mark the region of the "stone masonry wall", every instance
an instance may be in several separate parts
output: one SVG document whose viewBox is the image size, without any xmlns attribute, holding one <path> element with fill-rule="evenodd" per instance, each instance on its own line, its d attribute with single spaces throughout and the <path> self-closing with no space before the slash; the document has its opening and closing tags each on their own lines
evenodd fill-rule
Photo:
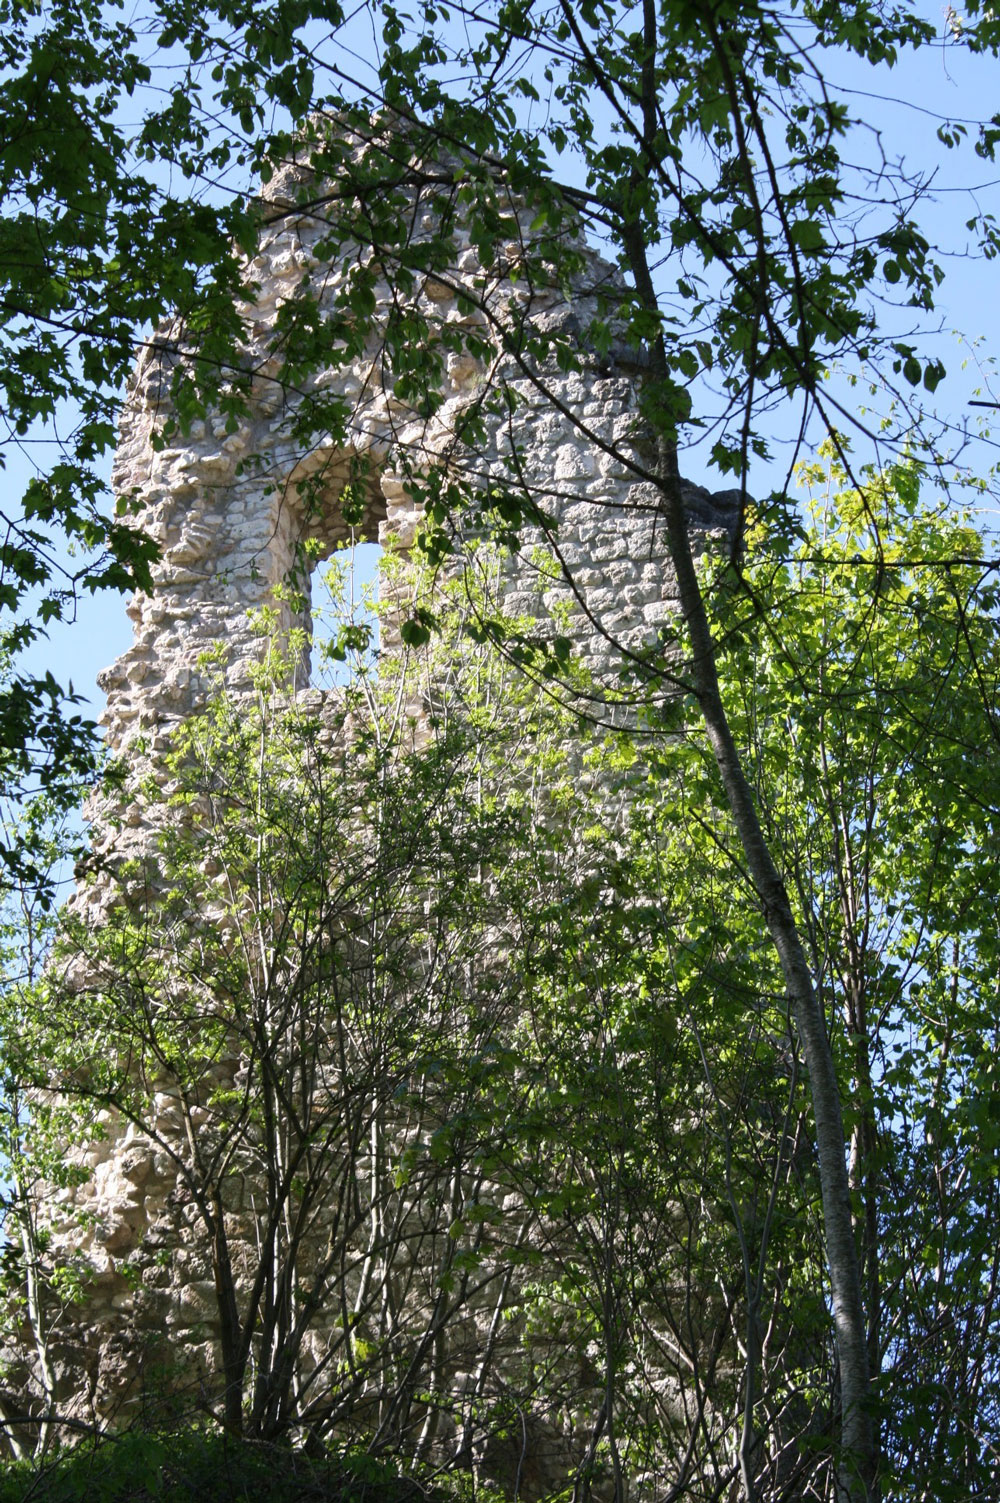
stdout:
<svg viewBox="0 0 1000 1503">
<path fill-rule="evenodd" d="M 641 441 L 636 418 L 641 363 L 633 352 L 576 371 L 530 370 L 498 352 L 492 362 L 454 353 L 447 358 L 445 400 L 432 417 L 423 419 L 395 399 L 375 328 L 361 357 L 311 376 L 311 390 L 340 394 L 350 408 L 349 443 L 315 440 L 306 450 L 295 436 L 295 412 L 310 390 L 287 391 L 271 338 L 282 307 L 306 276 L 321 288 L 319 309 L 335 310 L 345 273 L 316 259 L 315 247 L 329 231 L 324 211 L 298 209 L 309 175 L 293 162 L 267 188 L 272 204 L 287 206 L 265 234 L 250 272 L 258 288 L 248 321 L 247 365 L 255 371 L 249 421 L 232 433 L 221 416 L 196 423 L 157 449 L 151 440 L 170 412 L 170 334 L 141 360 L 124 413 L 114 481 L 117 492 L 139 499 L 138 521 L 161 546 L 153 592 L 132 600 L 133 646 L 105 673 L 107 742 L 113 754 L 144 767 L 168 746 L 173 729 L 202 701 L 210 680 L 198 660 L 207 650 L 224 648 L 225 674 L 233 694 L 244 693 L 262 644 L 249 613 L 266 606 L 293 571 L 304 537 L 319 536 L 323 553 L 350 536 L 377 540 L 405 553 L 419 524 L 419 510 L 406 483 L 406 469 L 447 463 L 471 494 L 498 484 L 525 488 L 555 522 L 564 575 L 541 586 L 538 548 L 552 550 L 543 532 L 529 539 L 504 570 L 503 609 L 541 619 L 540 602 L 568 610 L 577 652 L 599 693 L 616 698 L 623 648 L 641 648 L 676 609 L 672 579 L 663 554 L 654 489 L 631 475 L 620 457 Z M 212 1351 L 215 1288 L 196 1258 L 174 1257 L 167 1272 L 160 1252 L 184 1231 L 178 1207 L 178 1175 L 169 1158 L 137 1130 L 107 1113 L 104 1138 L 81 1153 L 87 1182 L 54 1194 L 50 1212 L 57 1235 L 87 1257 L 91 1278 L 82 1343 L 89 1351 L 89 1411 L 113 1418 L 134 1391 L 143 1333 L 155 1330 L 175 1350 Z M 458 233 L 454 264 L 437 278 L 423 278 L 413 296 L 440 325 L 482 323 L 483 271 L 472 245 Z M 585 325 L 616 273 L 589 250 L 571 301 L 559 287 L 533 289 L 527 315 L 536 326 L 565 330 Z M 157 809 L 138 794 L 112 826 L 94 809 L 94 850 L 113 861 L 148 848 L 159 830 Z M 486 436 L 472 448 L 455 442 L 455 423 L 471 402 L 505 382 L 517 404 L 487 419 Z M 724 530 L 732 524 L 737 493 L 714 496 L 690 486 L 687 499 L 693 528 Z M 340 513 L 340 494 L 358 470 L 364 460 L 366 493 L 360 522 L 349 528 Z M 99 878 L 79 892 L 75 909 L 101 923 L 109 897 Z M 496 1304 L 486 1299 L 466 1345 L 490 1339 Z M 414 238 L 435 229 L 413 188 Z M 450 574 L 466 564 L 464 525 L 458 522 Z M 526 294 L 500 279 L 490 294 L 496 306 Z M 299 490 L 307 478 L 320 505 L 306 508 Z M 470 1385 L 478 1358 L 466 1350 L 461 1359 Z M 169 1133 L 173 1103 L 162 1100 L 161 1130 Z M 377 295 L 388 308 L 393 288 L 384 280 Z M 531 215 L 511 206 L 526 236 Z"/>
</svg>

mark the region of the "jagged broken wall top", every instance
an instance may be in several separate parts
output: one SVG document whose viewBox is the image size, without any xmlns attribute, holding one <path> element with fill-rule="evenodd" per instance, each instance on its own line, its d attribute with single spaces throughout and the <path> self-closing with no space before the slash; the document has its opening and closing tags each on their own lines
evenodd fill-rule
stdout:
<svg viewBox="0 0 1000 1503">
<path fill-rule="evenodd" d="M 254 372 L 247 419 L 234 433 L 224 416 L 206 417 L 154 447 L 153 438 L 170 415 L 172 369 L 191 354 L 182 331 L 162 330 L 140 363 L 124 413 L 114 480 L 116 492 L 138 500 L 137 519 L 161 547 L 153 592 L 131 602 L 134 644 L 103 676 L 108 744 L 123 753 L 140 731 L 155 751 L 163 732 L 191 709 L 206 685 L 198 660 L 206 650 L 224 645 L 229 683 L 239 689 L 262 648 L 250 612 L 267 604 L 293 570 L 304 538 L 313 534 L 323 555 L 351 536 L 409 548 L 420 510 L 405 482 L 406 471 L 445 466 L 472 493 L 498 483 L 521 489 L 558 523 L 558 552 L 571 585 L 550 580 L 544 591 L 547 606 L 561 598 L 571 611 L 579 654 L 599 685 L 614 695 L 621 665 L 620 643 L 632 649 L 648 641 L 675 607 L 672 577 L 664 561 L 655 490 L 627 467 L 640 437 L 637 420 L 641 360 L 627 348 L 568 372 L 503 355 L 476 359 L 464 350 L 446 355 L 444 400 L 431 418 L 422 418 L 397 398 L 382 350 L 377 313 L 361 356 L 335 361 L 292 390 L 285 381 L 277 330 L 282 308 L 304 285 L 317 297 L 320 316 L 340 316 L 350 260 L 379 262 L 375 248 L 358 243 L 332 265 L 319 259 L 333 212 L 306 166 L 292 161 L 276 173 L 268 187 L 269 222 L 247 274 L 257 289 L 246 309 L 246 368 Z M 572 292 L 515 278 L 530 234 L 531 211 L 510 200 L 511 241 L 500 248 L 497 267 L 484 268 L 459 217 L 451 267 L 418 280 L 412 300 L 433 327 L 477 329 L 498 345 L 505 318 L 525 319 L 531 328 L 572 333 L 585 327 L 617 280 L 614 270 L 580 240 L 581 270 Z M 529 538 L 506 572 L 505 610 L 540 614 L 538 553 Z M 348 410 L 347 436 L 299 438 L 303 406 L 319 393 L 341 397 Z M 731 526 L 737 495 L 687 487 L 688 513 L 696 529 Z M 503 385 L 515 401 L 487 417 L 486 438 L 472 446 L 455 439 L 456 420 L 470 405 Z M 440 189 L 428 195 L 417 170 L 407 187 L 412 240 L 433 236 Z M 353 531 L 343 519 L 340 497 L 360 457 L 369 468 L 363 515 Z M 388 309 L 397 291 L 379 265 L 378 309 Z M 303 505 L 302 482 L 309 482 L 311 503 Z"/>
</svg>

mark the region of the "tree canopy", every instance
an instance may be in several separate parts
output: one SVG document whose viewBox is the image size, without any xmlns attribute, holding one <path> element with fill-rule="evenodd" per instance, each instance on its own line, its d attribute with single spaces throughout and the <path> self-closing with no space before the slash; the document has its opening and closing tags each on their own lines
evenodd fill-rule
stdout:
<svg viewBox="0 0 1000 1503">
<path fill-rule="evenodd" d="M 291 135 L 322 117 L 369 131 L 373 111 L 391 110 L 401 148 L 390 147 L 364 198 L 360 228 L 390 256 L 405 238 L 387 195 L 372 191 L 417 155 L 456 149 L 463 158 L 462 210 L 479 219 L 484 249 L 501 227 L 485 178 L 536 197 L 556 262 L 569 256 L 568 212 L 624 261 L 631 290 L 615 311 L 639 342 L 661 335 L 663 371 L 648 386 L 651 419 L 686 445 L 703 435 L 711 464 L 744 484 L 755 457 L 773 450 L 773 429 L 790 403 L 844 432 L 858 415 L 822 378 L 835 361 L 909 392 L 933 392 L 944 372 L 939 352 L 922 358 L 918 326 L 899 309 L 932 310 L 941 276 L 938 253 L 920 220 L 928 188 L 892 143 L 866 167 L 855 99 L 838 97 L 829 75 L 846 55 L 884 69 L 910 48 L 993 55 L 999 38 L 993 12 L 975 4 L 949 11 L 944 29 L 912 6 L 626 6 L 371 7 L 349 12 L 337 4 L 153 6 L 124 18 L 112 6 L 4 1 L 0 82 L 6 123 L 0 181 L 3 204 L 3 450 L 12 483 L 2 564 L 7 647 L 16 654 L 3 691 L 3 786 L 12 796 L 41 782 L 53 796 L 89 775 L 89 725 L 65 709 L 57 677 L 18 670 L 16 653 L 54 618 L 71 616 L 80 592 L 147 584 L 151 546 L 127 523 L 127 499 L 107 495 L 105 458 L 114 444 L 116 411 L 137 352 L 159 324 L 178 319 L 197 337 L 197 361 L 174 374 L 181 420 L 212 400 L 239 417 L 241 380 L 240 289 L 266 210 L 256 186 L 290 150 Z M 953 121 L 944 112 L 937 134 L 960 154 L 967 143 L 991 160 L 997 123 Z M 282 335 L 289 381 L 309 368 L 316 336 L 305 310 Z M 435 373 L 400 361 L 396 379 L 433 400 Z M 313 148 L 320 174 L 346 170 L 334 147 L 318 133 Z M 993 220 L 985 206 L 969 223 L 986 256 L 996 248 Z M 906 401 L 893 431 L 904 438 L 917 415 Z M 949 416 L 926 437 L 940 459 Z M 8 841 L 2 849 L 9 866 L 27 857 Z"/>
<path fill-rule="evenodd" d="M 882 1278 L 915 1288 L 907 1273 L 887 1272 L 882 1247 L 908 1215 L 870 1190 L 880 1158 L 878 1105 L 897 1084 L 941 1112 L 968 1089 L 971 1128 L 952 1124 L 947 1173 L 937 1126 L 892 1138 L 935 1173 L 940 1203 L 981 1207 L 975 1141 L 992 1087 L 956 998 L 976 1016 L 985 928 L 955 937 L 956 899 L 939 872 L 969 880 L 968 852 L 990 848 L 994 800 L 965 770 L 996 734 L 989 580 L 993 574 L 973 529 L 918 526 L 906 495 L 948 478 L 942 434 L 918 405 L 940 387 L 944 366 L 892 312 L 932 313 L 943 272 L 921 222 L 921 188 L 889 152 L 871 173 L 857 162 L 858 120 L 830 83 L 829 59 L 848 53 L 869 67 L 893 63 L 904 48 L 948 47 L 996 56 L 1000 26 L 991 8 L 949 9 L 945 35 L 912 7 L 878 4 L 588 4 L 380 7 L 164 3 L 127 22 L 108 6 L 1 3 L 2 49 L 3 422 L 15 447 L 70 419 L 59 458 L 30 479 L 7 518 L 3 581 L 13 653 L 85 589 L 148 584 L 155 550 L 129 523 L 130 497 L 107 498 L 101 463 L 138 345 L 170 353 L 170 414 L 159 443 L 211 411 L 238 428 L 253 377 L 246 358 L 257 237 L 290 209 L 267 196 L 270 176 L 289 160 L 303 170 L 295 211 L 323 218 L 326 254 L 349 265 L 335 319 L 325 317 L 305 275 L 277 319 L 273 354 L 281 383 L 296 391 L 377 333 L 397 400 L 420 415 L 434 412 L 446 355 L 498 349 L 545 394 L 545 367 L 629 350 L 640 369 L 647 451 L 622 460 L 656 489 L 682 609 L 677 640 L 652 644 L 634 691 L 666 733 L 679 690 L 704 725 L 708 797 L 737 843 L 747 891 L 772 943 L 811 1098 L 842 1425 L 836 1487 L 851 1501 L 874 1496 L 878 1466 L 876 1377 L 906 1346 L 912 1309 L 883 1337 L 876 1308 Z M 621 273 L 582 330 L 541 330 L 482 286 L 475 327 L 449 331 L 406 300 L 419 277 L 447 274 L 459 216 L 485 268 L 572 284 L 582 269 L 581 233 L 598 239 Z M 749 503 L 751 462 L 768 454 L 773 423 L 795 403 L 801 436 L 823 432 L 838 492 L 823 541 L 849 539 L 829 585 L 853 576 L 858 610 L 826 611 L 826 552 L 807 591 L 794 588 L 805 527 L 787 483 L 759 510 Z M 4 688 L 4 791 L 13 798 L 35 782 L 60 800 L 91 766 L 86 724 L 62 714 L 56 680 L 19 674 L 14 657 Z M 424 501 L 423 549 L 432 561 L 448 552 L 462 517 L 493 518 L 511 546 L 542 516 L 524 484 L 485 495 L 427 467 L 409 476 Z M 712 466 L 736 481 L 743 501 L 724 578 L 700 576 L 688 539 L 679 469 L 685 448 L 704 435 Z M 296 408 L 296 440 L 347 434 L 344 404 L 315 388 Z M 876 430 L 826 378 L 833 365 L 896 396 Z M 890 747 L 922 791 L 922 818 L 884 806 Z M 991 161 L 1000 125 L 942 121 L 943 143 Z M 776 724 L 815 758 L 788 786 L 772 739 Z M 746 709 L 726 677 L 729 658 L 762 675 L 764 699 Z M 755 1490 L 753 1423 L 748 1419 L 739 1461 L 747 1497 Z M 414 190 L 439 214 L 435 234 L 413 233 Z M 385 321 L 373 306 L 377 272 L 400 294 Z M 995 227 L 988 211 L 972 221 L 986 257 L 996 254 Z M 66 564 L 52 550 L 60 535 L 96 552 Z M 811 842 L 822 825 L 824 890 L 813 888 Z M 889 644 L 910 632 L 914 646 L 893 672 Z M 908 679 L 933 625 L 935 648 L 921 674 Z M 904 606 L 913 616 L 896 639 L 883 623 Z M 7 843 L 5 861 L 16 875 L 33 857 Z M 433 621 L 415 616 L 405 635 L 419 647 Z M 931 1080 L 906 1029 L 940 1062 Z M 533 211 L 528 236 L 510 211 L 513 200 Z M 829 1021 L 831 1005 L 846 1018 L 843 1050 Z M 766 697 L 780 680 L 786 705 L 773 716 Z M 846 787 L 836 769 L 868 758 Z M 971 895 L 960 913 L 971 921 L 983 899 Z M 475 443 L 475 411 L 457 438 Z M 502 379 L 483 401 L 508 400 Z"/>
<path fill-rule="evenodd" d="M 746 1498 L 833 1497 L 839 1407 L 809 1082 L 777 956 L 707 740 L 696 724 L 662 738 L 589 732 L 491 648 L 456 635 L 469 603 L 458 590 L 435 639 L 332 692 L 355 735 L 347 758 L 312 699 L 289 700 L 280 657 L 261 670 L 252 701 L 219 693 L 181 728 L 166 757 L 170 791 L 147 778 L 163 833 L 141 859 L 122 862 L 98 924 L 84 907 L 62 921 L 46 974 L 39 971 L 39 919 L 9 927 L 3 1012 L 4 1152 L 11 1174 L 8 1350 L 28 1325 L 39 1414 L 76 1416 L 61 1332 L 86 1303 L 95 1229 L 123 1264 L 160 1270 L 130 1287 L 129 1309 L 155 1320 L 162 1276 L 182 1264 L 202 1300 L 219 1302 L 219 1356 L 197 1334 L 149 1353 L 176 1405 L 196 1378 L 230 1432 L 272 1444 L 288 1432 L 470 1466 L 481 1480 L 501 1466 L 510 1406 L 582 1425 L 582 1449 L 564 1456 L 580 1487 L 640 1485 L 649 1496 L 707 1498 L 738 1484 Z M 918 467 L 900 468 L 856 491 L 830 457 L 809 471 L 810 519 L 791 560 L 756 514 L 746 532 L 748 594 L 719 602 L 721 685 L 825 1010 L 842 1094 L 885 1497 L 961 1499 L 990 1493 L 1000 1379 L 994 1114 L 995 922 L 989 861 L 997 824 L 980 684 L 996 678 L 995 599 L 974 529 L 921 499 Z M 86 1184 L 109 1112 L 157 1146 L 153 1178 L 185 1188 L 138 1236 L 131 1202 L 102 1226 L 100 1202 L 76 1199 L 80 1231 L 49 1242 L 34 1204 L 38 1186 Z M 447 666 L 448 694 L 421 749 L 414 749 L 400 689 Z M 880 563 L 870 511 L 877 495 L 900 552 Z M 904 564 L 925 551 L 969 560 L 942 571 Z M 455 1381 L 452 1352 L 467 1342 L 476 1382 Z M 8 1432 L 30 1448 L 4 1390 Z M 859 590 L 859 574 L 882 570 L 888 582 Z"/>
</svg>

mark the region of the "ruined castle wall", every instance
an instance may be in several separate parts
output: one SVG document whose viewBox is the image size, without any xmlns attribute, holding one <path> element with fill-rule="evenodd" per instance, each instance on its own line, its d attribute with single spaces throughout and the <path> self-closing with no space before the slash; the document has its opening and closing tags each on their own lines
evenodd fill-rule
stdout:
<svg viewBox="0 0 1000 1503">
<path fill-rule="evenodd" d="M 250 270 L 258 287 L 248 324 L 247 364 L 255 373 L 248 420 L 233 432 L 222 417 L 209 417 L 153 445 L 169 414 L 173 351 L 167 334 L 142 360 L 124 413 L 114 484 L 138 503 L 137 520 L 161 546 L 153 591 L 132 601 L 133 645 L 105 674 L 107 744 L 132 767 L 130 790 L 112 818 L 95 808 L 94 848 L 112 860 L 151 848 L 161 824 L 155 801 L 137 792 L 138 772 L 153 765 L 179 723 L 202 703 L 220 667 L 233 694 L 245 693 L 263 644 L 252 613 L 274 607 L 287 628 L 299 619 L 295 606 L 274 597 L 295 573 L 304 539 L 318 536 L 322 552 L 351 537 L 375 539 L 406 554 L 421 519 L 406 473 L 443 464 L 473 498 L 498 485 L 526 491 L 555 526 L 537 529 L 501 571 L 502 608 L 513 616 L 537 619 L 544 633 L 548 614 L 563 612 L 598 701 L 619 696 L 622 648 L 640 650 L 676 610 L 675 591 L 664 553 L 654 490 L 625 463 L 638 444 L 636 361 L 602 366 L 585 356 L 580 370 L 529 370 L 499 352 L 492 361 L 449 354 L 443 404 L 427 419 L 396 401 L 375 326 L 362 356 L 313 375 L 306 389 L 288 390 L 272 340 L 280 310 L 306 276 L 320 291 L 320 310 L 336 308 L 344 277 L 313 254 L 328 229 L 321 213 L 289 209 L 268 230 Z M 196 1225 L 172 1158 L 136 1128 L 107 1113 L 104 1137 L 80 1154 L 90 1179 L 55 1195 L 58 1234 L 90 1260 L 90 1290 L 84 1338 L 92 1350 L 91 1399 L 97 1411 L 110 1416 L 129 1394 L 143 1332 L 211 1358 L 217 1293 L 201 1251 L 176 1245 Z M 449 273 L 422 280 L 414 295 L 429 318 L 441 324 L 480 325 L 483 271 L 470 243 L 459 232 Z M 528 317 L 559 330 L 584 325 L 615 274 L 589 251 L 572 303 L 558 287 L 533 290 Z M 296 415 L 311 391 L 340 395 L 350 412 L 346 438 L 315 436 L 306 447 L 296 435 Z M 494 1286 L 458 1335 L 460 1383 L 473 1386 L 484 1344 L 495 1339 L 498 1307 Z M 455 423 L 469 405 L 505 384 L 517 400 L 487 420 L 485 436 L 473 447 L 455 441 Z M 693 525 L 707 529 L 730 526 L 735 497 L 713 498 L 693 487 L 687 492 Z M 477 563 L 466 546 L 482 537 L 475 506 L 456 525 L 448 578 Z M 112 899 L 100 877 L 77 896 L 76 910 L 100 918 Z M 361 520 L 349 527 L 339 509 L 344 488 L 363 473 Z M 177 1104 L 166 1090 L 153 1120 L 163 1134 L 181 1130 Z M 271 198 L 293 200 L 303 173 L 293 166 L 270 185 Z M 436 1299 L 432 1266 L 412 1287 L 425 1317 Z M 490 293 L 496 305 L 523 295 L 513 284 Z M 388 308 L 393 289 L 383 280 L 377 295 Z M 556 548 L 564 577 L 546 567 Z M 415 201 L 414 235 L 422 233 L 419 203 Z"/>
<path fill-rule="evenodd" d="M 290 207 L 265 235 L 249 270 L 258 288 L 247 325 L 246 366 L 255 372 L 249 416 L 234 432 L 221 415 L 197 421 L 154 450 L 151 440 L 170 415 L 170 378 L 179 354 L 167 334 L 142 357 L 125 412 L 113 481 L 116 492 L 138 503 L 137 521 L 161 547 L 154 592 L 130 603 L 134 644 L 103 676 L 108 745 L 123 752 L 140 725 L 147 731 L 185 714 L 205 688 L 196 663 L 201 653 L 225 643 L 232 687 L 245 683 L 245 666 L 261 654 L 251 612 L 271 602 L 274 587 L 289 578 L 302 539 L 320 533 L 327 552 L 350 536 L 408 548 L 418 522 L 418 506 L 405 487 L 405 471 L 444 464 L 472 497 L 499 483 L 526 494 L 554 521 L 583 657 L 600 684 L 612 687 L 622 662 L 619 647 L 647 643 L 674 608 L 674 590 L 664 558 L 655 490 L 621 462 L 640 449 L 636 352 L 620 349 L 625 374 L 611 361 L 584 358 L 584 369 L 566 373 L 497 355 L 491 363 L 460 352 L 447 355 L 445 401 L 431 419 L 422 419 L 397 400 L 383 363 L 377 321 L 362 357 L 317 373 L 293 392 L 284 385 L 281 358 L 274 350 L 276 320 L 305 277 L 318 297 L 320 316 L 336 311 L 345 274 L 316 262 L 313 251 L 329 230 L 323 212 L 298 213 Z M 414 300 L 433 325 L 483 330 L 484 316 L 474 305 L 487 297 L 500 311 L 509 297 L 529 326 L 563 332 L 585 327 L 617 275 L 591 250 L 570 302 L 561 287 L 533 287 L 530 294 L 495 279 L 487 296 L 476 252 L 458 230 L 450 273 L 422 279 Z M 315 394 L 340 397 L 349 413 L 347 443 L 312 436 L 307 447 L 295 433 L 297 410 Z M 475 446 L 455 441 L 455 422 L 470 404 L 503 387 L 514 395 L 514 413 L 487 416 L 488 438 Z M 538 614 L 538 576 L 529 535 L 507 585 L 507 610 Z M 687 496 L 692 525 L 699 530 L 730 527 L 738 493 L 715 496 L 690 485 Z M 339 499 L 358 457 L 369 466 L 363 518 L 350 529 L 339 515 Z M 268 192 L 277 204 L 301 191 L 302 170 L 291 167 L 272 181 Z M 436 228 L 427 210 L 415 219 L 414 241 Z M 394 288 L 384 279 L 376 290 L 377 303 L 388 308 Z M 529 233 L 522 225 L 522 238 L 507 249 L 515 265 Z M 309 517 L 299 491 L 310 482 Z"/>
</svg>

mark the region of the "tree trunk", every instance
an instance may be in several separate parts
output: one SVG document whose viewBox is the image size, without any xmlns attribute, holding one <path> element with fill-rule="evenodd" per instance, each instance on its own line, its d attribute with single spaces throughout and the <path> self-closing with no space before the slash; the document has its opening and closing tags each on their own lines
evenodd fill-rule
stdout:
<svg viewBox="0 0 1000 1503">
<path fill-rule="evenodd" d="M 715 648 L 692 555 L 674 449 L 664 439 L 659 442 L 658 466 L 666 536 L 691 650 L 692 688 L 699 705 L 733 820 L 780 962 L 792 1014 L 808 1071 L 818 1153 L 827 1262 L 832 1296 L 842 1407 L 841 1459 L 837 1471 L 837 1497 L 847 1503 L 869 1503 L 876 1497 L 873 1434 L 869 1409 L 870 1383 L 866 1324 L 849 1188 L 840 1094 L 829 1036 L 785 886 L 769 851 L 722 701 L 715 661 Z"/>
<path fill-rule="evenodd" d="M 240 1439 L 243 1433 L 243 1390 L 246 1365 L 240 1354 L 240 1329 L 234 1277 L 228 1247 L 221 1194 L 216 1191 L 212 1208 L 205 1218 L 212 1239 L 213 1269 L 219 1315 L 225 1385 L 223 1423 L 226 1433 Z"/>
</svg>

